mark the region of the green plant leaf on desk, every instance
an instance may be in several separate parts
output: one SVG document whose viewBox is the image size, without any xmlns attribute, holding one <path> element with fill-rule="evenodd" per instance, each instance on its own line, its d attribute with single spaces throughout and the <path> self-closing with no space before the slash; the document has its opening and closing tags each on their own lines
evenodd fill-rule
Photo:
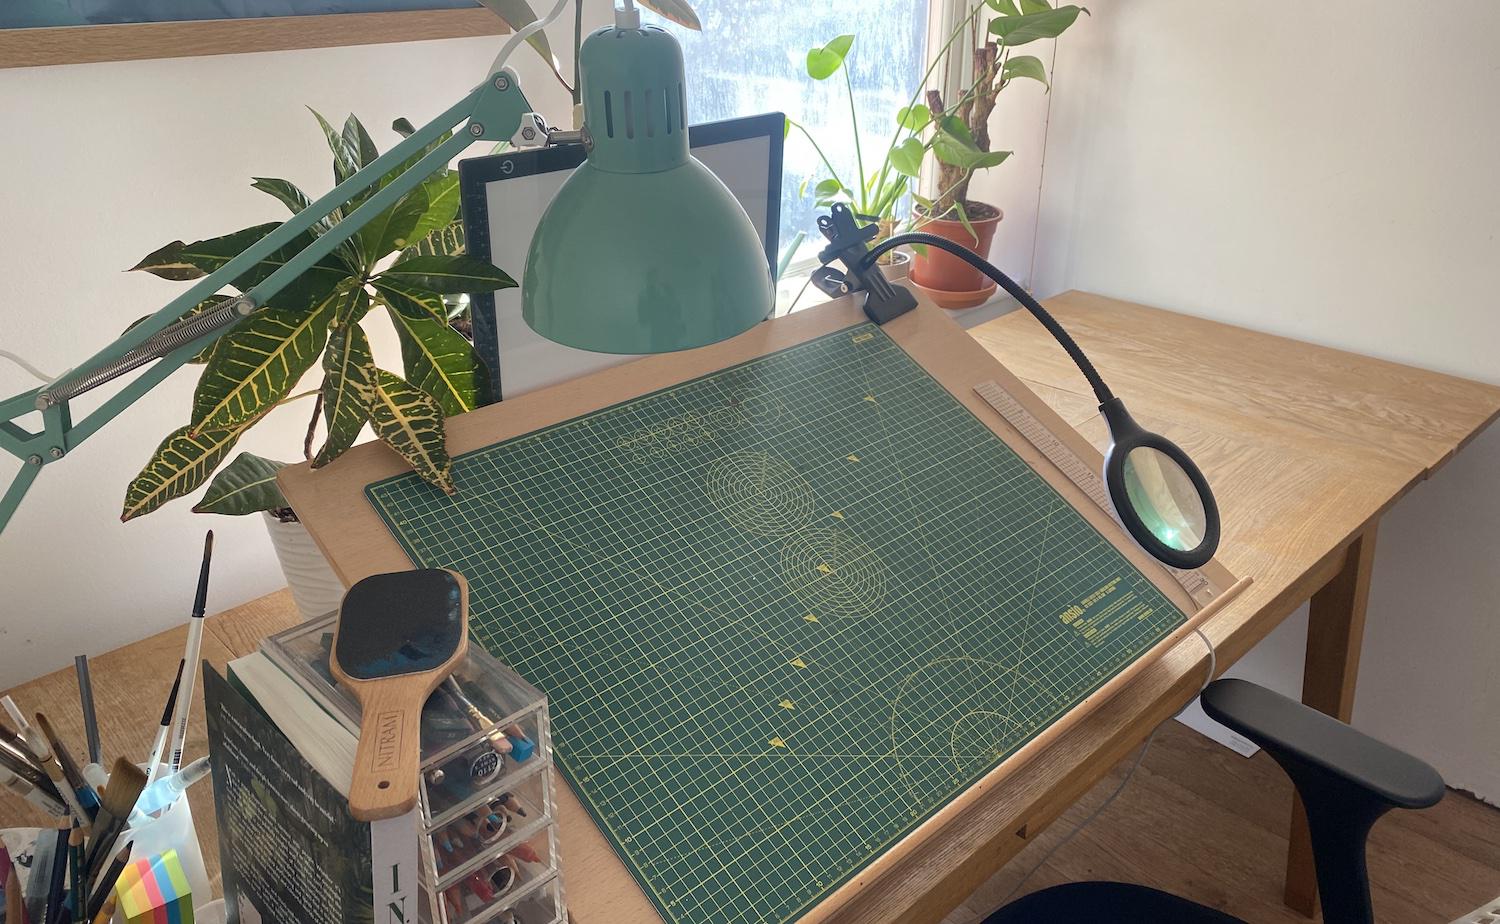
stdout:
<svg viewBox="0 0 1500 924">
<path fill-rule="evenodd" d="M 314 469 L 325 465 L 349 449 L 370 417 L 370 407 L 374 399 L 374 363 L 365 333 L 357 323 L 348 323 L 333 327 L 323 359 L 324 382 L 322 386 L 323 410 L 327 433 L 324 445 L 313 460 Z M 356 290 L 358 296 L 368 302 L 367 294 L 362 290 Z"/>
<path fill-rule="evenodd" d="M 346 148 L 354 158 L 360 168 L 378 158 L 380 153 L 367 131 L 355 115 L 351 113 L 347 117 L 341 133 L 341 137 Z"/>
<path fill-rule="evenodd" d="M 248 452 L 242 452 L 213 478 L 204 495 L 193 508 L 193 512 L 229 515 L 241 515 L 284 508 L 289 506 L 276 483 L 276 474 L 287 464 L 258 456 Z"/>
<path fill-rule="evenodd" d="M 374 217 L 356 235 L 365 271 L 371 271 L 380 259 L 394 251 L 402 249 L 414 240 L 419 240 L 427 231 L 414 235 L 414 230 L 427 212 L 429 204 L 424 186 L 417 186 L 388 208 Z"/>
<path fill-rule="evenodd" d="M 311 205 L 311 199 L 296 185 L 284 179 L 256 177 L 251 184 L 253 188 L 266 193 L 284 204 L 294 216 Z M 346 240 L 339 244 L 335 251 L 350 273 L 358 273 L 361 269 L 359 255 L 352 241 Z M 324 233 L 342 218 L 342 209 L 335 209 L 330 215 L 317 221 L 313 229 L 318 236 Z"/>
<path fill-rule="evenodd" d="M 389 307 L 407 317 L 419 319 L 426 318 L 443 322 L 447 322 L 447 307 L 440 293 L 430 291 L 397 278 L 387 278 L 384 274 L 372 281 L 378 297 Z"/>
<path fill-rule="evenodd" d="M 145 271 L 164 279 L 183 281 L 198 279 L 220 268 L 278 227 L 279 223 L 273 222 L 247 228 L 224 236 L 188 243 L 175 241 L 144 257 L 131 271 Z M 291 308 L 304 308 L 313 303 L 319 295 L 349 275 L 348 269 L 335 259 L 324 258 L 272 298 L 272 305 Z M 252 266 L 232 283 L 236 288 L 245 291 L 267 278 L 312 241 L 313 235 L 305 233 Z"/>
<path fill-rule="evenodd" d="M 300 312 L 282 308 L 268 308 L 257 311 L 221 339 L 203 373 L 195 393 L 191 426 L 195 432 L 236 427 L 256 418 L 287 396 L 305 372 L 318 360 L 326 341 L 329 323 L 343 290 L 334 290 L 311 311 Z"/>
<path fill-rule="evenodd" d="M 201 485 L 228 454 L 245 428 L 200 431 L 194 434 L 190 425 L 178 429 L 166 437 L 140 472 L 128 487 L 121 514 L 122 522 L 152 511 L 166 502 L 191 492 Z"/>
<path fill-rule="evenodd" d="M 442 410 L 434 398 L 391 373 L 377 368 L 373 401 L 371 405 L 371 423 L 376 434 L 402 456 L 424 480 L 449 494 L 455 493 L 451 472 L 451 462 L 445 446 Z"/>
<path fill-rule="evenodd" d="M 403 257 L 461 254 L 465 248 L 466 238 L 462 221 L 456 220 L 443 227 L 436 229 L 420 240 L 407 247 L 402 253 Z"/>
<path fill-rule="evenodd" d="M 392 282 L 414 289 L 421 289 L 440 294 L 453 294 L 487 292 L 516 286 L 515 280 L 499 268 L 479 258 L 460 254 L 407 256 L 391 266 L 375 280 L 376 285 Z"/>
<path fill-rule="evenodd" d="M 404 246 L 408 246 L 422 240 L 432 233 L 454 222 L 458 215 L 460 204 L 460 180 L 457 171 L 449 171 L 433 177 L 419 187 L 426 199 L 427 207 L 411 230 Z"/>
<path fill-rule="evenodd" d="M 469 411 L 489 401 L 488 375 L 469 342 L 446 322 L 425 318 L 409 317 L 391 308 L 389 314 L 400 340 L 404 368 L 409 382 L 437 400 L 446 417 Z"/>
<path fill-rule="evenodd" d="M 1027 55 L 1007 58 L 1003 68 L 1002 76 L 1006 80 L 1022 77 L 1035 80 L 1050 88 L 1045 67 L 1042 61 L 1034 56 Z"/>
</svg>

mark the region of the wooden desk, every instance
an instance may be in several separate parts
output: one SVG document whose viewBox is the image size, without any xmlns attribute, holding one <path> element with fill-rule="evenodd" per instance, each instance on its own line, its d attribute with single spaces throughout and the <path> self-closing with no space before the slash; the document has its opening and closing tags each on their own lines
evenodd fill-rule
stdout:
<svg viewBox="0 0 1500 924">
<path fill-rule="evenodd" d="M 1180 442 L 1206 470 L 1223 508 L 1225 532 L 1221 556 L 1234 572 L 1253 576 L 1256 582 L 1205 627 L 1218 648 L 1221 669 L 1240 657 L 1304 600 L 1313 599 L 1305 700 L 1347 720 L 1352 699 L 1376 527 L 1381 514 L 1500 414 L 1500 388 L 1081 293 L 1069 293 L 1048 302 L 1141 422 Z M 1195 693 L 1207 663 L 1200 645 L 1191 639 L 1139 675 L 1123 691 L 1011 778 L 1011 784 L 975 806 L 939 836 L 931 849 L 905 859 L 891 874 L 866 882 L 840 921 L 938 921 Z M 94 679 L 107 752 L 143 753 L 149 742 L 149 717 L 165 695 L 173 661 L 181 654 L 181 630 L 174 630 L 97 658 Z M 1022 312 L 979 326 L 973 335 L 1101 447 L 1106 436 L 1086 385 L 1045 332 Z M 204 656 L 216 664 L 254 649 L 260 638 L 296 619 L 289 596 L 283 591 L 209 619 Z M 569 853 L 566 826 L 562 839 L 573 915 L 578 924 L 615 923 L 609 896 L 590 889 L 590 858 Z M 75 699 L 71 669 L 32 681 L 14 691 L 24 706 Z M 193 795 L 211 871 L 218 869 L 206 788 Z M 1289 897 L 1311 906 L 1310 867 L 1295 855 Z M 76 716 L 59 710 L 60 734 L 82 743 Z M 0 800 L 0 824 L 23 823 L 15 799 Z M 188 756 L 202 749 L 201 716 Z"/>
</svg>

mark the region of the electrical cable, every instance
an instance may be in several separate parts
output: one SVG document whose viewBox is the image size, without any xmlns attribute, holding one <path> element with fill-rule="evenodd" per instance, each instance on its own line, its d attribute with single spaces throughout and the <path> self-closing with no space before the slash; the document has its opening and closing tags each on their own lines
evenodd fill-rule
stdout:
<svg viewBox="0 0 1500 924">
<path fill-rule="evenodd" d="M 0 357 L 9 360 L 34 377 L 45 383 L 50 384 L 55 378 L 44 373 L 21 356 L 0 348 Z"/>
<path fill-rule="evenodd" d="M 1106 799 L 1046 852 L 1022 877 L 1000 903 L 1002 907 L 1010 902 L 1030 878 L 1056 854 L 1059 849 L 1068 843 L 1098 817 L 1124 790 L 1143 761 L 1157 734 L 1165 724 L 1177 718 L 1198 698 L 1214 678 L 1217 666 L 1215 649 L 1211 641 L 1200 628 L 1193 631 L 1207 648 L 1209 660 L 1207 674 L 1196 695 L 1178 711 L 1155 727 L 1136 756 L 1124 777 Z"/>
<path fill-rule="evenodd" d="M 1055 318 L 1021 286 L 995 266 L 962 245 L 927 232 L 908 232 L 885 239 L 866 253 L 861 259 L 858 269 L 861 273 L 869 270 L 880 256 L 902 245 L 915 244 L 937 247 L 963 260 L 989 277 L 1003 288 L 1033 315 L 1067 352 L 1088 381 L 1101 405 L 1114 399 L 1112 393 L 1083 351 Z"/>
<path fill-rule="evenodd" d="M 555 21 L 561 14 L 571 0 L 559 0 L 544 18 L 535 21 L 516 31 L 502 47 L 488 70 L 490 76 L 497 74 L 517 46 Z"/>
</svg>

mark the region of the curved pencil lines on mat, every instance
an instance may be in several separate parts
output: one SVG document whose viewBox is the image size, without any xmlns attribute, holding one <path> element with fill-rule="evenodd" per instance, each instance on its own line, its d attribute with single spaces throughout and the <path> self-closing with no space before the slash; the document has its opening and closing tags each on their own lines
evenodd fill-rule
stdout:
<svg viewBox="0 0 1500 924">
<path fill-rule="evenodd" d="M 1058 695 L 1012 667 L 991 660 L 960 655 L 926 662 L 902 680 L 892 701 L 890 728 L 892 748 L 898 756 L 899 777 L 914 798 L 927 799 L 939 796 L 968 781 L 979 769 L 993 765 L 1022 741 L 1023 737 L 1041 720 L 1053 714 L 1060 702 Z M 938 702 L 945 708 L 935 715 L 929 707 Z"/>
</svg>

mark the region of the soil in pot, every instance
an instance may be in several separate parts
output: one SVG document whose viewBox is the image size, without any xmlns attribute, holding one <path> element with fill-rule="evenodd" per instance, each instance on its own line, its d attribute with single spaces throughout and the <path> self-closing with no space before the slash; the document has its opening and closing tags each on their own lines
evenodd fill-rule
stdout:
<svg viewBox="0 0 1500 924">
<path fill-rule="evenodd" d="M 911 272 L 912 281 L 927 289 L 945 292 L 970 293 L 995 289 L 995 284 L 977 269 L 951 254 L 934 247 L 924 247 L 916 251 Z M 965 203 L 970 226 L 955 218 L 920 219 L 919 230 L 951 240 L 987 259 L 998 223 L 1004 217 L 1000 209 L 986 203 L 969 201 Z"/>
</svg>

